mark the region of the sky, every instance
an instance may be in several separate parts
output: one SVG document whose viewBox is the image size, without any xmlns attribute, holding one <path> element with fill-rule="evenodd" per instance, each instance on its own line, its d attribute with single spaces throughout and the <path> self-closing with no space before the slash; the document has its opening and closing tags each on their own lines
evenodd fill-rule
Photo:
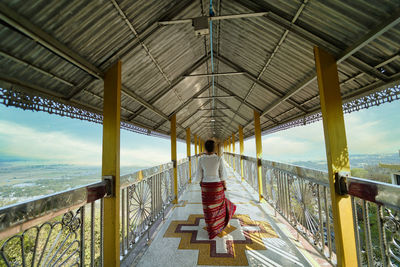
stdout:
<svg viewBox="0 0 400 267">
<path fill-rule="evenodd" d="M 21 109 L 0 105 L 0 160 L 19 159 L 54 163 L 101 166 L 102 132 L 102 125 L 90 122 L 53 115 L 42 112 L 25 111 Z M 397 153 L 400 148 L 400 100 L 390 103 L 345 115 L 345 122 L 349 154 Z M 292 128 L 262 137 L 263 149 L 263 158 L 276 161 L 289 162 L 301 160 L 326 160 L 322 121 L 308 125 Z M 170 140 L 130 132 L 125 130 L 121 130 L 121 166 L 149 167 L 170 161 Z M 245 155 L 255 156 L 255 142 L 253 138 L 245 141 Z M 178 159 L 186 157 L 186 144 L 178 141 Z M 192 144 L 192 155 L 195 149 Z M 238 152 L 239 147 L 237 143 L 236 147 Z"/>
</svg>

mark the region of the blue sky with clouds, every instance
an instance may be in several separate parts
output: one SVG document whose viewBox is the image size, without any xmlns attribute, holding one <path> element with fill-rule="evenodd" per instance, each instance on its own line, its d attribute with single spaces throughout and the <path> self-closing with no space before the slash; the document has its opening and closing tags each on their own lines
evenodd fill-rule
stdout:
<svg viewBox="0 0 400 267">
<path fill-rule="evenodd" d="M 0 159 L 19 158 L 34 160 L 43 160 L 47 162 L 88 165 L 101 165 L 102 126 L 94 123 L 52 115 L 42 112 L 33 112 L 0 105 Z M 345 115 L 349 152 L 355 154 L 396 153 L 400 148 L 400 100 L 375 107 Z M 322 123 L 318 122 L 310 125 L 293 128 L 269 135 L 263 136 L 263 158 L 287 162 L 298 160 L 325 160 L 325 152 Z M 121 130 L 121 166 L 153 166 L 170 160 L 170 140 L 143 135 Z M 254 139 L 250 139 L 245 142 L 245 155 L 255 156 L 255 151 Z M 178 158 L 186 157 L 186 147 L 184 143 L 178 142 Z"/>
</svg>

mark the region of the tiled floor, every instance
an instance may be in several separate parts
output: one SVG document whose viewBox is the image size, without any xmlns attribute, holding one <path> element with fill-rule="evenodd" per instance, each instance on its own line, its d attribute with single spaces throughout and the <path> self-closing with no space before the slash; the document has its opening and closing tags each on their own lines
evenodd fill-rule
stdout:
<svg viewBox="0 0 400 267">
<path fill-rule="evenodd" d="M 147 250 L 137 263 L 140 267 L 151 266 L 227 266 L 314 266 L 318 265 L 292 236 L 284 224 L 280 223 L 274 216 L 274 212 L 265 204 L 259 204 L 256 193 L 252 188 L 235 176 L 231 169 L 228 168 L 228 176 L 226 196 L 238 206 L 235 215 L 231 220 L 230 224 L 222 233 L 213 240 L 209 240 L 206 232 L 201 201 L 201 192 L 198 182 L 192 183 L 180 199 L 180 204 L 176 205 L 158 231 Z"/>
</svg>

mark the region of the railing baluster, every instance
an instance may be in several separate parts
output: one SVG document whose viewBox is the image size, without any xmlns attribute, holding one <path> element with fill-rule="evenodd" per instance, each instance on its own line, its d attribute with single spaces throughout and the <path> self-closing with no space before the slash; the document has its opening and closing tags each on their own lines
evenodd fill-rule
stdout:
<svg viewBox="0 0 400 267">
<path fill-rule="evenodd" d="M 90 245 L 91 243 L 90 250 L 90 266 L 94 267 L 95 253 L 95 243 L 96 245 L 95 238 L 95 202 L 92 202 L 91 205 L 91 225 L 90 234 L 91 240 Z"/>
<path fill-rule="evenodd" d="M 85 206 L 82 206 L 80 209 L 80 218 L 81 222 L 80 237 L 80 260 L 81 266 L 85 266 Z"/>
<path fill-rule="evenodd" d="M 325 214 L 326 220 L 327 236 L 327 240 L 329 252 L 329 259 L 333 258 L 332 257 L 332 243 L 331 236 L 330 221 L 330 217 L 328 199 L 327 192 L 327 188 L 328 187 L 324 186 L 324 196 Z"/>
<path fill-rule="evenodd" d="M 122 241 L 121 245 L 122 249 L 122 256 L 125 256 L 125 236 L 125 201 L 125 189 L 122 189 L 121 192 L 121 210 L 122 208 L 121 213 L 122 218 L 121 219 L 122 237 Z"/>
<path fill-rule="evenodd" d="M 100 266 L 104 266 L 104 260 L 103 256 L 104 244 L 103 245 L 104 237 L 104 200 L 102 197 L 101 201 L 100 220 L 101 224 L 100 222 Z"/>
<path fill-rule="evenodd" d="M 362 261 L 361 256 L 362 255 L 360 239 L 360 235 L 358 227 L 359 219 L 358 221 L 357 204 L 355 199 L 352 195 L 351 198 L 351 200 L 353 212 L 354 224 L 355 236 L 356 240 L 357 256 L 359 264 L 360 265 L 362 265 Z"/>
<path fill-rule="evenodd" d="M 319 223 L 319 230 L 321 245 L 321 252 L 325 251 L 324 250 L 325 245 L 324 244 L 324 232 L 323 227 L 322 210 L 321 200 L 320 191 L 320 186 L 321 185 L 317 184 L 317 191 L 318 205 Z"/>
<path fill-rule="evenodd" d="M 361 200 L 362 204 L 362 209 L 364 226 L 364 230 L 365 242 L 367 258 L 367 266 L 370 267 L 374 265 L 372 254 L 372 247 L 371 240 L 370 227 L 368 209 L 368 202 L 364 200 Z"/>
<path fill-rule="evenodd" d="M 387 244 L 386 235 L 384 227 L 383 214 L 383 207 L 380 205 L 376 205 L 377 207 L 377 225 L 379 233 L 380 248 L 381 254 L 382 266 L 387 266 L 388 259 L 387 248 Z"/>
</svg>

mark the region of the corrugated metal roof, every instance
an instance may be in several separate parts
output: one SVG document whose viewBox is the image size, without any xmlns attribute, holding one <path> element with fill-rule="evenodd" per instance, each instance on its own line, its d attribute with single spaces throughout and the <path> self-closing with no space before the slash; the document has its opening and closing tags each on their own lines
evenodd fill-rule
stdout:
<svg viewBox="0 0 400 267">
<path fill-rule="evenodd" d="M 119 59 L 123 62 L 122 74 L 123 92 L 121 102 L 122 121 L 145 128 L 144 133 L 157 132 L 168 135 L 169 127 L 168 115 L 176 113 L 179 128 L 177 137 L 185 139 L 185 132 L 182 127 L 191 127 L 193 134 L 199 133 L 203 139 L 214 135 L 222 140 L 237 130 L 239 125 L 245 126 L 245 138 L 253 135 L 253 108 L 263 113 L 261 120 L 263 130 L 267 131 L 295 126 L 302 117 L 305 124 L 314 120 L 319 109 L 319 93 L 315 76 L 313 46 L 318 45 L 336 56 L 341 61 L 338 66 L 341 89 L 344 101 L 351 101 L 375 91 L 385 89 L 399 81 L 400 59 L 400 25 L 396 23 L 385 28 L 383 24 L 399 16 L 400 1 L 367 0 L 341 1 L 329 0 L 325 1 L 245 0 L 226 1 L 214 0 L 213 4 L 216 15 L 225 15 L 261 12 L 270 12 L 265 16 L 239 19 L 219 20 L 213 22 L 214 67 L 216 73 L 245 72 L 241 75 L 221 76 L 215 77 L 215 87 L 209 87 L 212 77 L 184 77 L 187 75 L 211 73 L 210 37 L 195 36 L 191 23 L 160 26 L 158 21 L 198 17 L 209 13 L 209 3 L 205 1 L 152 0 L 148 1 L 108 0 L 62 0 L 54 2 L 43 0 L 4 0 L 1 13 L 0 36 L 1 81 L 3 86 L 9 86 L 60 98 L 63 102 L 101 112 L 103 104 L 103 83 L 91 69 L 96 68 L 102 73 Z M 24 30 L 30 26 L 37 27 L 87 62 L 84 67 L 47 46 Z M 17 26 L 8 21 L 11 11 L 28 21 L 28 25 Z M 369 39 L 366 43 L 344 60 L 340 59 L 346 49 L 357 43 Z M 399 98 L 398 92 L 396 96 L 381 96 L 383 102 Z M 234 97 L 206 99 L 212 95 L 219 96 L 231 95 Z M 292 94 L 288 99 L 275 105 L 285 94 Z M 374 30 L 377 35 L 367 39 Z M 211 122 L 211 116 L 215 116 L 215 122 Z"/>
</svg>

